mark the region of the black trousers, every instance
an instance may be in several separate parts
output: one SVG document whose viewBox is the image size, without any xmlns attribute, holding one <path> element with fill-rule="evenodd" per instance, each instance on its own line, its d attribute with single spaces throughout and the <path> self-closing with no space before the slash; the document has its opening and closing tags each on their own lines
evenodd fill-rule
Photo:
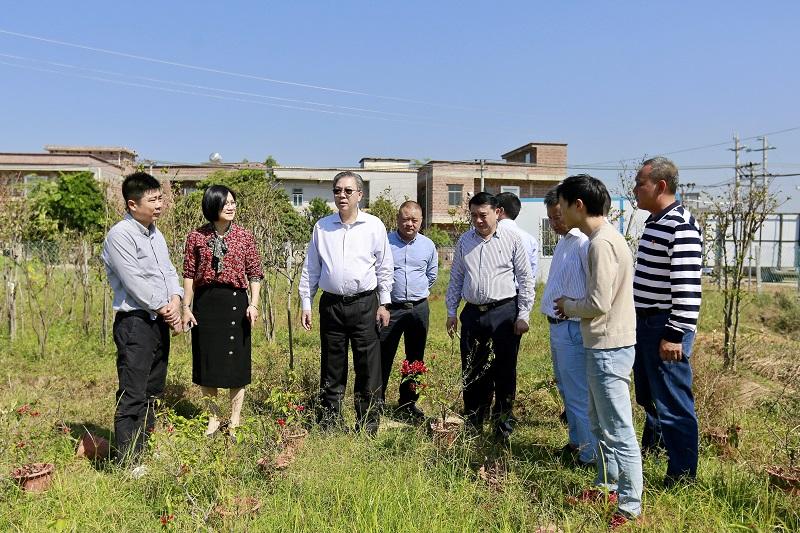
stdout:
<svg viewBox="0 0 800 533">
<path fill-rule="evenodd" d="M 503 304 L 483 312 L 476 306 L 468 303 L 461 312 L 461 347 L 464 409 L 468 422 L 480 429 L 494 397 L 494 406 L 491 413 L 496 431 L 509 435 L 513 430 L 515 421 L 513 415 L 513 404 L 516 392 L 517 360 L 521 336 L 514 334 L 514 325 L 517 313 L 517 302 L 515 298 Z"/>
<path fill-rule="evenodd" d="M 117 350 L 117 367 L 119 386 L 116 395 L 117 404 L 114 418 L 115 454 L 118 460 L 138 460 L 148 436 L 155 424 L 155 401 L 162 395 L 165 388 L 170 344 L 169 328 L 162 319 L 152 321 L 145 311 L 135 311 L 131 313 L 117 313 L 112 330 Z"/>
<path fill-rule="evenodd" d="M 365 429 L 369 432 L 378 431 L 379 415 L 377 403 L 381 396 L 381 372 L 380 349 L 376 319 L 378 302 L 375 291 L 352 300 L 324 292 L 320 299 L 320 320 L 321 348 L 320 411 L 317 416 L 322 425 L 341 424 L 341 406 L 346 387 L 348 367 L 348 344 L 352 349 L 355 374 L 354 399 L 357 422 L 357 429 Z"/>
<path fill-rule="evenodd" d="M 404 338 L 405 358 L 410 362 L 423 360 L 429 325 L 429 306 L 426 299 L 410 308 L 393 305 L 389 307 L 390 313 L 390 320 L 389 325 L 380 331 L 380 341 L 382 376 L 382 400 L 385 400 L 385 394 L 391 374 L 395 372 L 394 360 L 401 336 Z M 411 382 L 399 384 L 399 406 L 416 402 L 419 395 L 410 388 Z"/>
</svg>

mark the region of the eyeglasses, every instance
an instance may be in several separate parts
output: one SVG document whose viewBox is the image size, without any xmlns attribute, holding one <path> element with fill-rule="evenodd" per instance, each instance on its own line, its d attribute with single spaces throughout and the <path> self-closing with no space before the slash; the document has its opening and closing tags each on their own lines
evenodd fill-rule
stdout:
<svg viewBox="0 0 800 533">
<path fill-rule="evenodd" d="M 226 201 L 224 204 L 224 206 L 228 207 L 228 206 L 232 207 L 236 207 L 237 205 L 236 201 Z"/>
<path fill-rule="evenodd" d="M 336 197 L 337 196 L 344 192 L 347 197 L 349 197 L 353 195 L 356 191 L 360 191 L 360 189 L 344 188 L 339 187 L 335 187 L 334 189 L 333 187 L 333 193 Z"/>
</svg>

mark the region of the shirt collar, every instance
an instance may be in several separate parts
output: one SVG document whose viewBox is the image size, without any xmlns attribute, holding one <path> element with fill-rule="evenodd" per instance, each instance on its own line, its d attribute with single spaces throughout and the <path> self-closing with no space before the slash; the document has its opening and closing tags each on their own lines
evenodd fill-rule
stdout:
<svg viewBox="0 0 800 533">
<path fill-rule="evenodd" d="M 406 241 L 400 236 L 399 232 L 395 230 L 391 234 L 398 242 L 403 244 L 404 245 L 410 245 L 414 243 L 419 235 L 419 233 L 416 234 L 414 238 L 410 241 Z"/>
<path fill-rule="evenodd" d="M 477 232 L 477 229 L 473 228 L 472 231 L 474 237 L 480 240 L 485 242 L 486 240 L 481 234 Z M 500 225 L 498 222 L 498 224 L 495 231 L 492 236 L 492 238 L 500 238 Z"/>
<path fill-rule="evenodd" d="M 152 235 L 155 230 L 155 225 L 151 224 L 149 228 L 144 227 L 141 223 L 136 220 L 130 213 L 126 213 L 123 219 L 130 221 L 139 232 L 148 237 Z"/>
<path fill-rule="evenodd" d="M 654 214 L 651 214 L 648 218 L 645 223 L 648 223 L 657 221 L 664 217 L 665 215 L 679 205 L 680 205 L 680 202 L 676 200 L 676 201 L 672 203 L 659 212 Z"/>
<path fill-rule="evenodd" d="M 357 209 L 357 216 L 355 221 L 351 225 L 367 221 L 366 220 L 366 214 L 359 209 Z M 344 225 L 341 219 L 341 214 L 337 211 L 334 217 L 334 222 L 340 224 Z"/>
<path fill-rule="evenodd" d="M 565 237 L 570 237 L 568 236 L 576 237 L 580 237 L 580 236 L 582 232 L 577 227 L 569 230 L 564 236 Z"/>
</svg>

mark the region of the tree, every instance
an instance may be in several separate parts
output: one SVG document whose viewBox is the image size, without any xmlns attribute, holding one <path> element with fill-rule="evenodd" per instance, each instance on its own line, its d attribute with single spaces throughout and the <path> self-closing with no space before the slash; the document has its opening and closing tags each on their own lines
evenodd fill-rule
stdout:
<svg viewBox="0 0 800 533">
<path fill-rule="evenodd" d="M 437 248 L 442 247 L 447 247 L 452 246 L 452 241 L 451 237 L 448 232 L 437 226 L 431 226 L 422 232 L 435 243 L 434 244 Z"/>
<path fill-rule="evenodd" d="M 739 179 L 724 192 L 718 196 L 710 197 L 711 208 L 706 220 L 716 228 L 715 246 L 718 246 L 717 259 L 723 297 L 723 317 L 724 335 L 723 348 L 724 368 L 735 371 L 738 357 L 737 344 L 739 328 L 741 302 L 744 294 L 743 283 L 745 276 L 745 267 L 755 235 L 759 232 L 767 216 L 780 205 L 777 196 L 770 192 L 766 183 L 761 187 L 755 185 L 751 171 L 750 185 L 744 191 L 739 185 Z M 732 249 L 728 249 L 727 242 L 732 243 Z"/>
<path fill-rule="evenodd" d="M 309 203 L 309 204 L 305 209 L 305 215 L 311 227 L 320 219 L 333 213 L 333 211 L 325 200 L 316 196 Z"/>
<path fill-rule="evenodd" d="M 387 187 L 376 199 L 370 206 L 368 210 L 371 214 L 381 219 L 385 226 L 387 231 L 394 231 L 397 227 L 397 220 L 398 206 L 391 196 L 391 188 Z"/>
<path fill-rule="evenodd" d="M 96 240 L 101 237 L 105 218 L 105 198 L 92 172 L 78 172 L 76 173 L 61 173 L 56 181 L 44 181 L 37 184 L 28 196 L 29 210 L 28 238 L 36 240 L 53 240 L 58 234 L 75 233 L 88 236 Z"/>
</svg>

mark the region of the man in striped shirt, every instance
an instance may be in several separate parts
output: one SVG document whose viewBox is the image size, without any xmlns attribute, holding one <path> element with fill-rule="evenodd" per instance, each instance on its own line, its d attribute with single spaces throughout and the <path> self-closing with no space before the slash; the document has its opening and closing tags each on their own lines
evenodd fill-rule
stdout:
<svg viewBox="0 0 800 533">
<path fill-rule="evenodd" d="M 526 250 L 517 233 L 497 226 L 499 211 L 496 197 L 481 191 L 469 200 L 469 208 L 473 227 L 460 237 L 456 246 L 446 298 L 448 316 L 445 328 L 451 337 L 455 336 L 457 324 L 457 309 L 462 298 L 467 302 L 460 316 L 461 324 L 460 347 L 461 351 L 464 411 L 470 426 L 480 433 L 494 395 L 495 401 L 491 415 L 495 428 L 495 437 L 505 444 L 514 428 L 515 422 L 512 410 L 516 391 L 516 367 L 521 335 L 529 330 L 529 317 L 534 301 L 534 281 Z"/>
<path fill-rule="evenodd" d="M 659 447 L 666 448 L 668 463 L 665 484 L 670 486 L 680 479 L 693 479 L 696 475 L 698 456 L 698 426 L 692 390 L 692 370 L 689 362 L 701 303 L 701 266 L 702 244 L 699 227 L 693 216 L 676 200 L 678 169 L 670 159 L 655 157 L 644 162 L 636 177 L 634 190 L 639 208 L 651 212 L 639 243 L 634 280 L 634 296 L 637 318 L 637 339 L 634 373 L 637 402 L 646 410 L 646 420 L 642 438 L 642 448 L 645 453 Z"/>
</svg>

